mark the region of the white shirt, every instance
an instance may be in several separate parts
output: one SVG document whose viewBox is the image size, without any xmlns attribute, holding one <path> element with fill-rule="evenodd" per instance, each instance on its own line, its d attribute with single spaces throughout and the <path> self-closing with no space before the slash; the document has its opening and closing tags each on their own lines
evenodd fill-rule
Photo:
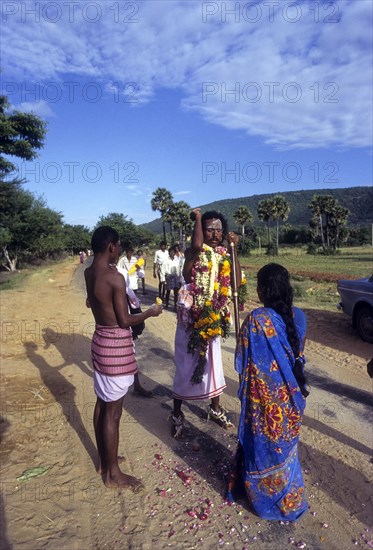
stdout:
<svg viewBox="0 0 373 550">
<path fill-rule="evenodd" d="M 154 261 L 158 268 L 162 266 L 163 262 L 169 258 L 169 255 L 167 250 L 163 251 L 160 249 L 155 252 Z"/>
<path fill-rule="evenodd" d="M 140 302 L 134 291 L 131 288 L 128 274 L 126 270 L 118 266 L 117 267 L 118 272 L 122 274 L 124 277 L 126 284 L 126 292 L 128 301 L 134 309 L 135 308 L 139 308 L 140 306 Z"/>
<path fill-rule="evenodd" d="M 128 256 L 123 256 L 121 259 L 120 257 L 117 267 L 119 271 L 122 270 L 126 271 L 129 281 L 129 285 L 132 290 L 137 290 L 138 288 L 138 276 L 137 271 L 129 276 L 128 272 L 136 263 L 137 262 L 137 258 L 135 256 L 131 256 L 130 260 L 126 257 Z"/>
<path fill-rule="evenodd" d="M 175 259 L 168 258 L 162 265 L 161 269 L 164 274 L 165 275 L 169 275 L 174 276 L 180 278 L 181 274 L 181 267 L 179 258 L 175 257 L 173 258 Z"/>
</svg>

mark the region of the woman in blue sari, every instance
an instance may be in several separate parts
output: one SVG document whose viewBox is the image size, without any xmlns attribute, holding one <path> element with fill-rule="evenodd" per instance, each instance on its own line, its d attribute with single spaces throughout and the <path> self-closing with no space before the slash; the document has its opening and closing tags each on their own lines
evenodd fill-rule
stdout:
<svg viewBox="0 0 373 550">
<path fill-rule="evenodd" d="M 308 508 L 298 453 L 298 441 L 307 394 L 303 351 L 306 329 L 306 319 L 304 313 L 293 305 L 293 295 L 288 271 L 280 265 L 272 263 L 265 266 L 258 272 L 257 281 L 258 296 L 264 306 L 253 310 L 246 318 L 242 325 L 235 355 L 235 366 L 240 378 L 239 397 L 242 404 L 238 432 L 238 447 L 229 483 L 228 500 L 233 500 L 236 491 L 243 485 L 248 499 L 255 513 L 263 519 L 296 521 Z"/>
</svg>

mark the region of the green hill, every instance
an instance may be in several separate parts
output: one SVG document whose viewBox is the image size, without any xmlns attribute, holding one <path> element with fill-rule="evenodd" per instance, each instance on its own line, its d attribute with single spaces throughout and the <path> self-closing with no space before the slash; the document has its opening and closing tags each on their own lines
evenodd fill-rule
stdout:
<svg viewBox="0 0 373 550">
<path fill-rule="evenodd" d="M 227 217 L 228 221 L 229 227 L 233 229 L 237 228 L 237 224 L 234 222 L 233 215 L 239 206 L 244 205 L 248 207 L 254 218 L 254 224 L 263 223 L 258 220 L 257 213 L 257 207 L 259 202 L 264 199 L 272 197 L 275 195 L 282 195 L 288 202 L 290 206 L 290 211 L 287 223 L 297 226 L 308 226 L 311 216 L 311 212 L 308 206 L 312 199 L 313 195 L 330 195 L 337 199 L 342 206 L 346 207 L 351 212 L 348 221 L 348 226 L 365 226 L 373 223 L 373 187 L 369 186 L 354 187 L 335 189 L 321 189 L 280 192 L 269 194 L 264 194 L 232 199 L 227 199 L 216 201 L 200 206 L 202 211 L 215 210 L 219 211 Z M 141 226 L 154 233 L 162 233 L 162 224 L 160 218 L 158 218 Z"/>
</svg>

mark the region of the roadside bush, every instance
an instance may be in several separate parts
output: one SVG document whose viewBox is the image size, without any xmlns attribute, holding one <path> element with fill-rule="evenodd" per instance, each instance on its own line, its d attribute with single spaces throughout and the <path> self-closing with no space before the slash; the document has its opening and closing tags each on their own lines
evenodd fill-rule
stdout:
<svg viewBox="0 0 373 550">
<path fill-rule="evenodd" d="M 318 245 L 315 243 L 309 243 L 307 247 L 307 254 L 313 255 L 318 254 L 319 250 L 319 245 Z"/>
<path fill-rule="evenodd" d="M 272 244 L 268 245 L 267 244 L 266 255 L 271 256 L 278 256 L 278 251 L 275 245 L 276 244 L 270 243 Z"/>
<path fill-rule="evenodd" d="M 301 299 L 306 297 L 307 295 L 305 291 L 302 286 L 298 283 L 294 283 L 296 284 L 292 284 L 293 291 L 293 295 L 295 299 Z"/>
<path fill-rule="evenodd" d="M 239 254 L 243 256 L 249 256 L 251 253 L 252 246 L 252 242 L 248 239 L 243 239 L 243 238 L 239 240 L 237 248 Z"/>
</svg>

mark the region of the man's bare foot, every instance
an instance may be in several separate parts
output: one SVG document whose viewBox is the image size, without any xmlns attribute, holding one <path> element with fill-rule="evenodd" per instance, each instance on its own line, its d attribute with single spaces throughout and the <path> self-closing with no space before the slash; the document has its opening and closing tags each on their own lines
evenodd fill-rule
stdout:
<svg viewBox="0 0 373 550">
<path fill-rule="evenodd" d="M 153 392 L 151 391 L 145 390 L 142 386 L 138 384 L 139 385 L 134 385 L 134 393 L 138 395 L 143 397 L 150 398 L 153 396 Z"/>
<path fill-rule="evenodd" d="M 180 416 L 175 416 L 175 414 L 171 413 L 168 419 L 172 423 L 172 427 L 171 434 L 174 439 L 182 439 L 184 436 L 184 425 L 185 419 L 184 415 L 181 411 L 179 415 Z"/>
<path fill-rule="evenodd" d="M 108 473 L 104 482 L 106 487 L 111 488 L 127 488 L 131 489 L 135 493 L 141 491 L 144 487 L 143 483 L 135 477 L 120 472 L 112 476 L 111 477 Z"/>
<path fill-rule="evenodd" d="M 97 473 L 101 475 L 107 474 L 106 473 L 106 468 L 103 467 L 101 462 L 100 460 L 97 469 Z M 126 460 L 125 456 L 117 456 L 118 464 L 120 464 L 126 461 Z"/>
</svg>

